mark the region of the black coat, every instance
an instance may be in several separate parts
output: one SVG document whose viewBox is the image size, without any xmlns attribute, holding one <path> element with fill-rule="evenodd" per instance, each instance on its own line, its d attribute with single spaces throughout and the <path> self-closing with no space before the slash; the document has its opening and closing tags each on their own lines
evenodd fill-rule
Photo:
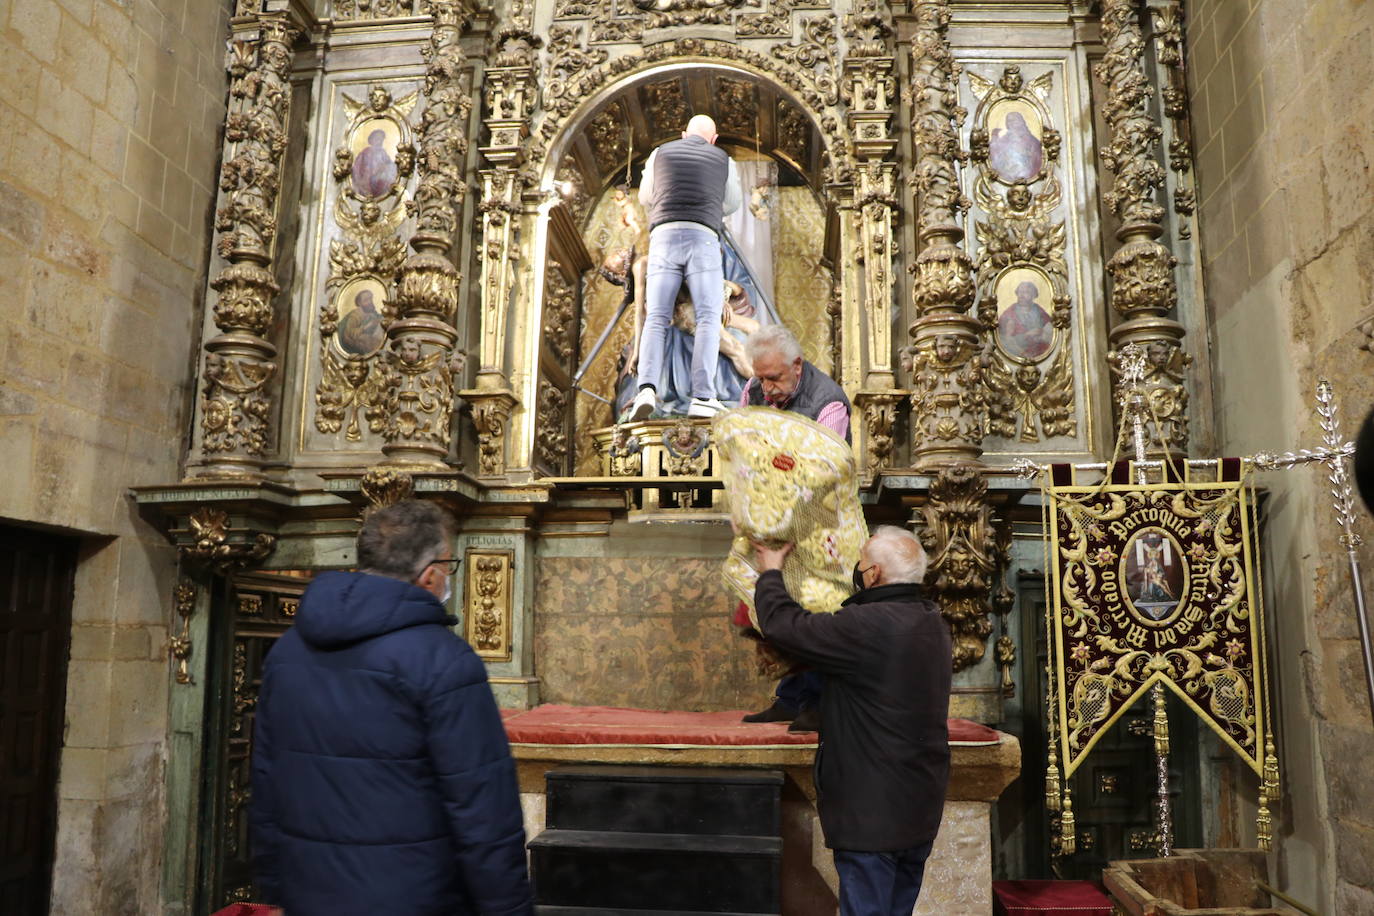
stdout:
<svg viewBox="0 0 1374 916">
<path fill-rule="evenodd" d="M 952 672 L 951 642 L 948 626 L 934 603 L 922 597 L 920 586 L 912 584 L 885 585 L 856 592 L 836 614 L 810 614 L 788 595 L 780 572 L 761 574 L 756 585 L 755 604 L 760 627 L 768 642 L 823 674 L 825 682 L 821 700 L 822 737 L 816 760 L 818 807 L 827 845 L 834 849 L 871 852 L 906 850 L 934 839 L 941 821 L 948 779 L 949 756 L 947 721 Z"/>
<path fill-rule="evenodd" d="M 256 877 L 266 903 L 281 905 L 290 916 L 386 914 L 390 916 L 525 916 L 532 912 L 515 766 L 483 665 L 468 644 L 449 629 L 443 607 L 429 592 L 399 580 L 358 573 L 328 572 L 317 577 L 304 594 L 293 628 L 277 642 L 266 659 L 256 715 L 252 768 L 252 850 Z"/>
</svg>

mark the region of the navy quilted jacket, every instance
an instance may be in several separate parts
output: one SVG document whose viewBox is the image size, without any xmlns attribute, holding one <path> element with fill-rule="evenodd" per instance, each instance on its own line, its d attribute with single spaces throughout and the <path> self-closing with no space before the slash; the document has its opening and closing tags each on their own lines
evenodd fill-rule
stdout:
<svg viewBox="0 0 1374 916">
<path fill-rule="evenodd" d="M 531 914 L 532 910 L 515 767 L 483 665 L 468 644 L 449 629 L 443 607 L 429 592 L 402 581 L 361 573 L 327 572 L 317 577 L 304 594 L 294 625 L 275 645 L 266 660 L 256 716 L 252 765 L 252 854 L 262 899 L 284 908 L 290 916 L 441 916 Z"/>
</svg>

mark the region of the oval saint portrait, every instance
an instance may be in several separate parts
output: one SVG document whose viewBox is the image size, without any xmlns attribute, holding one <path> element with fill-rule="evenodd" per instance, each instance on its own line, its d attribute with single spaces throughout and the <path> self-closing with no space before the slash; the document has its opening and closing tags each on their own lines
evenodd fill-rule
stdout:
<svg viewBox="0 0 1374 916">
<path fill-rule="evenodd" d="M 1156 625 L 1168 622 L 1176 613 L 1187 591 L 1187 569 L 1178 541 L 1163 528 L 1151 527 L 1138 531 L 1126 542 L 1121 563 L 1121 575 L 1127 605 L 1144 624 Z"/>
<path fill-rule="evenodd" d="M 1040 174 L 1044 159 L 1042 140 L 1043 127 L 1040 115 L 1034 106 L 1022 99 L 1005 99 L 994 104 L 988 113 L 987 126 L 989 141 L 988 163 L 991 168 L 1004 183 L 1029 182 Z"/>
<path fill-rule="evenodd" d="M 379 117 L 366 120 L 354 130 L 350 145 L 353 155 L 353 159 L 350 178 L 354 194 L 363 199 L 374 200 L 387 196 L 394 186 L 398 176 L 398 171 L 395 159 L 400 137 L 399 127 L 392 119 Z"/>
<path fill-rule="evenodd" d="M 337 346 L 344 355 L 366 357 L 376 352 L 386 342 L 386 330 L 382 322 L 382 308 L 385 301 L 386 290 L 379 281 L 369 278 L 360 278 L 350 282 L 340 291 L 338 299 L 339 322 L 334 337 Z"/>
<path fill-rule="evenodd" d="M 1036 268 L 1014 268 L 1005 272 L 996 283 L 997 321 L 997 343 L 1001 350 L 1012 359 L 1027 363 L 1037 362 L 1045 358 L 1052 349 L 1055 333 L 1050 310 L 1052 306 L 1052 288 L 1047 276 Z"/>
</svg>

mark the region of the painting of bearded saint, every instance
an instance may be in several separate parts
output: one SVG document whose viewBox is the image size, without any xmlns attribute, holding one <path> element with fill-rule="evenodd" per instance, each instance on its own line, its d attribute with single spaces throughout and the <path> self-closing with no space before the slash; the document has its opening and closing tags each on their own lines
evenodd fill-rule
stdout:
<svg viewBox="0 0 1374 916">
<path fill-rule="evenodd" d="M 1040 173 L 1043 162 L 1043 147 L 1040 139 L 1028 123 L 1025 114 L 1013 109 L 1005 114 L 1002 127 L 994 129 L 990 132 L 988 162 L 991 167 L 1003 181 L 1011 183 L 1031 181 Z"/>
<path fill-rule="evenodd" d="M 343 316 L 339 323 L 336 337 L 339 347 L 347 354 L 354 356 L 368 356 L 378 350 L 385 341 L 386 331 L 382 324 L 382 318 L 376 307 L 374 290 L 365 287 L 357 291 L 352 300 L 354 307 Z"/>
<path fill-rule="evenodd" d="M 354 193 L 365 199 L 376 199 L 386 196 L 394 185 L 398 175 L 396 163 L 386 147 L 387 131 L 379 128 L 370 131 L 367 138 L 367 146 L 357 153 L 352 164 L 351 177 Z"/>
<path fill-rule="evenodd" d="M 1008 273 L 998 285 L 998 303 L 999 311 L 997 327 L 998 342 L 1006 353 L 1015 358 L 1028 361 L 1037 361 L 1048 353 L 1054 341 L 1054 329 L 1050 314 L 1039 301 L 1044 289 L 1043 281 L 1034 270 L 1017 270 Z M 1015 298 L 1006 294 L 1011 289 Z"/>
</svg>

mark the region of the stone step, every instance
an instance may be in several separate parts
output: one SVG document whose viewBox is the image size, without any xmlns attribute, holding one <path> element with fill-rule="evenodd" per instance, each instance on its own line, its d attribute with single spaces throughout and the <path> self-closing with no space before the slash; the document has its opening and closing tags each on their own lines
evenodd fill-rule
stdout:
<svg viewBox="0 0 1374 916">
<path fill-rule="evenodd" d="M 581 766 L 558 768 L 547 773 L 547 826 L 552 829 L 712 835 L 777 836 L 780 830 L 780 798 L 784 775 L 776 770 L 618 766 Z"/>
<path fill-rule="evenodd" d="M 548 829 L 529 843 L 536 904 L 610 910 L 617 908 L 675 910 L 699 913 L 779 913 L 782 842 L 778 836 L 731 836 Z"/>
</svg>

